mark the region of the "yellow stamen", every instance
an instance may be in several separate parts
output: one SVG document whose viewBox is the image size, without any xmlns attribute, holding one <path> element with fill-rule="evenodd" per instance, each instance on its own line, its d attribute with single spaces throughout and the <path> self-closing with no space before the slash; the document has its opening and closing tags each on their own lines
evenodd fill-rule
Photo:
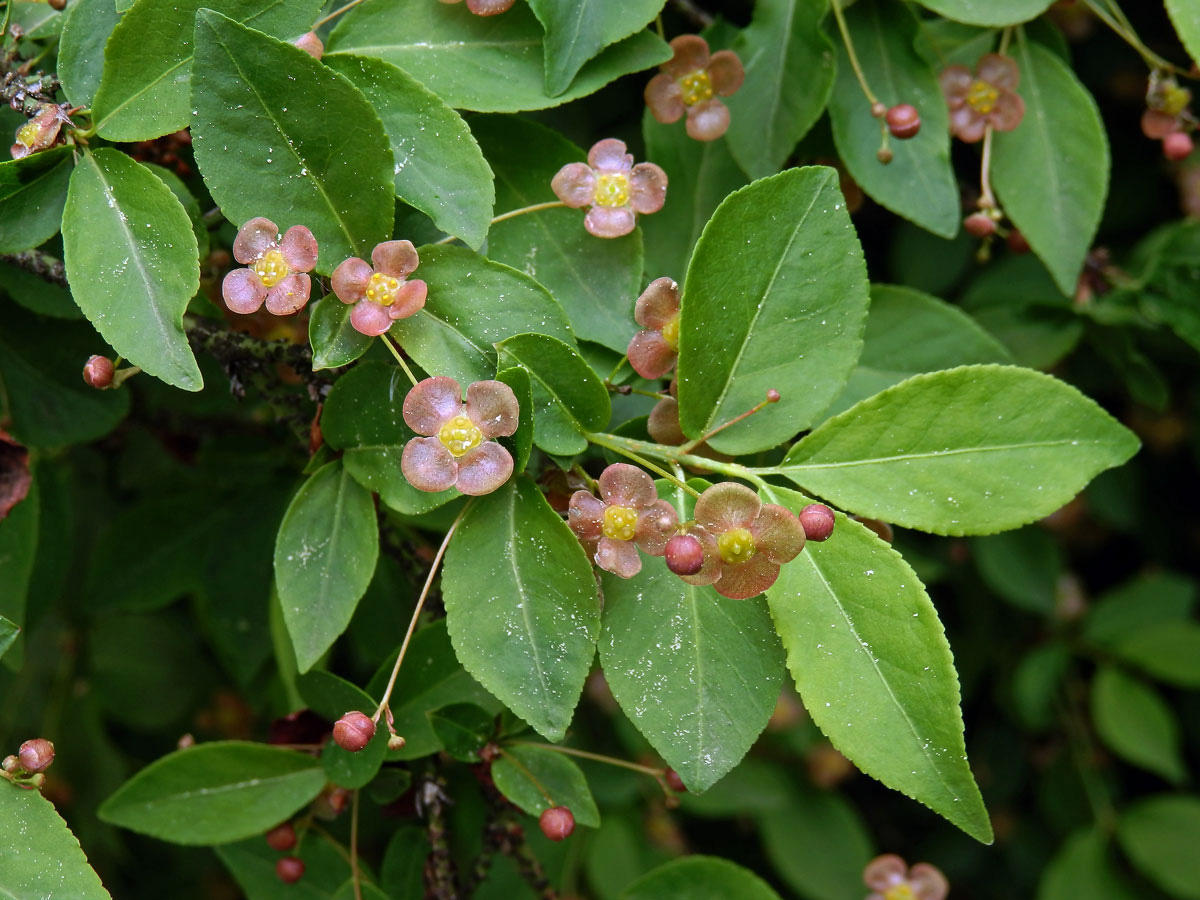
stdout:
<svg viewBox="0 0 1200 900">
<path fill-rule="evenodd" d="M 704 70 L 694 70 L 678 80 L 682 93 L 682 99 L 686 106 L 691 106 L 710 99 L 714 96 L 710 75 Z"/>
<path fill-rule="evenodd" d="M 987 114 L 993 110 L 1000 96 L 1000 91 L 989 83 L 979 80 L 974 80 L 967 93 L 966 100 L 971 107 L 980 113 Z"/>
<path fill-rule="evenodd" d="M 15 140 L 26 147 L 32 147 L 38 136 L 39 129 L 37 125 L 31 121 L 20 127 L 17 132 Z"/>
<path fill-rule="evenodd" d="M 635 535 L 638 516 L 638 510 L 628 507 L 612 505 L 606 507 L 604 511 L 602 530 L 604 536 L 615 540 L 628 541 L 633 539 Z"/>
<path fill-rule="evenodd" d="M 680 327 L 678 314 L 666 322 L 661 329 L 661 333 L 666 344 L 673 352 L 678 352 L 679 332 Z"/>
<path fill-rule="evenodd" d="M 373 272 L 369 279 L 365 298 L 382 306 L 389 306 L 393 304 L 401 286 L 400 280 L 379 272 Z"/>
<path fill-rule="evenodd" d="M 270 249 L 255 261 L 251 267 L 260 279 L 264 286 L 271 288 L 292 272 L 284 259 L 282 253 L 277 249 Z"/>
<path fill-rule="evenodd" d="M 628 176 L 622 173 L 605 173 L 597 176 L 594 192 L 594 200 L 596 205 L 604 207 L 617 207 L 624 206 L 629 202 L 630 194 L 630 185 Z"/>
<path fill-rule="evenodd" d="M 755 554 L 756 550 L 753 536 L 749 530 L 744 528 L 734 528 L 721 534 L 718 540 L 718 551 L 723 561 L 727 564 L 734 565 L 744 563 L 751 559 Z"/>
<path fill-rule="evenodd" d="M 483 437 L 480 430 L 471 419 L 463 415 L 457 415 L 446 422 L 440 429 L 438 435 L 439 439 L 454 457 L 461 457 L 469 451 L 482 443 Z"/>
<path fill-rule="evenodd" d="M 885 900 L 915 900 L 915 895 L 909 883 L 903 882 L 889 889 L 884 894 Z"/>
</svg>

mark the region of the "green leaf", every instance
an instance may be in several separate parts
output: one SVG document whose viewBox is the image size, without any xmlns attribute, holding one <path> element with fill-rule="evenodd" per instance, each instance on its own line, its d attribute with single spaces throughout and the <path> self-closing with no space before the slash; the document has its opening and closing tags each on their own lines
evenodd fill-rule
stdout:
<svg viewBox="0 0 1200 900">
<path fill-rule="evenodd" d="M 378 774 L 388 752 L 389 731 L 381 721 L 372 739 L 362 750 L 355 752 L 345 750 L 332 740 L 328 741 L 323 748 L 320 757 L 321 765 L 330 782 L 347 789 L 357 789 L 365 786 Z"/>
<path fill-rule="evenodd" d="M 519 473 L 525 469 L 532 451 L 534 428 L 534 404 L 530 374 L 524 369 L 519 367 L 503 368 L 497 372 L 496 379 L 508 385 L 513 391 L 518 402 L 519 410 L 517 431 L 510 437 L 500 438 L 499 442 L 509 450 L 514 460 L 514 471 Z"/>
<path fill-rule="evenodd" d="M 978 363 L 1012 363 L 1012 357 L 1004 347 L 958 307 L 923 292 L 900 286 L 873 284 L 862 353 L 844 388 L 823 415 L 832 416 L 871 396 L 916 374 Z"/>
<path fill-rule="evenodd" d="M 567 90 L 583 66 L 604 48 L 643 29 L 663 7 L 663 0 L 626 0 L 615 10 L 608 0 L 530 0 L 529 5 L 545 30 L 544 48 L 545 58 L 545 93 L 553 98 Z"/>
<path fill-rule="evenodd" d="M 196 17 L 196 61 L 205 77 L 195 82 L 192 99 L 196 114 L 191 121 L 196 160 L 207 186 L 226 217 L 236 224 L 265 215 L 284 229 L 296 224 L 307 225 L 319 243 L 318 271 L 328 273 L 348 256 L 368 258 L 373 247 L 391 236 L 394 217 L 393 156 L 382 124 L 367 98 L 351 83 L 293 45 L 269 37 L 210 10 L 202 10 Z"/>
<path fill-rule="evenodd" d="M 380 117 L 391 144 L 394 157 L 395 193 L 405 202 L 428 215 L 439 229 L 464 240 L 471 248 L 479 249 L 488 233 L 495 193 L 492 172 L 465 121 L 436 95 L 398 68 L 378 59 L 333 54 L 324 62 L 331 68 L 347 77 L 368 99 Z"/>
<path fill-rule="evenodd" d="M 1114 864 L 1105 834 L 1098 828 L 1080 830 L 1069 837 L 1044 871 L 1038 889 L 1037 900 L 1074 900 L 1084 897 L 1094 900 L 1135 900 L 1136 896 L 1127 885 Z"/>
<path fill-rule="evenodd" d="M 533 399 L 534 442 L 546 452 L 565 456 L 581 453 L 588 447 L 584 432 L 600 430 L 608 423 L 611 409 L 607 391 L 597 375 L 573 347 L 546 335 L 531 333 L 516 335 L 496 344 L 501 367 L 516 365 L 529 372 Z"/>
<path fill-rule="evenodd" d="M 492 17 L 471 16 L 461 7 L 431 4 L 421 0 L 375 1 L 360 6 L 344 17 L 327 41 L 327 54 L 348 53 L 378 58 L 397 66 L 419 80 L 452 107 L 477 111 L 511 112 L 556 106 L 592 93 L 619 76 L 655 66 L 669 59 L 672 53 L 662 40 L 645 30 L 632 35 L 585 64 L 567 90 L 553 97 L 546 94 L 542 27 L 526 4 L 517 4 L 503 15 Z"/>
<path fill-rule="evenodd" d="M 534 331 L 571 343 L 574 339 L 563 311 L 546 290 L 533 279 L 509 267 L 484 258 L 466 248 L 449 246 L 425 246 L 420 249 L 421 262 L 415 276 L 428 282 L 428 297 L 424 309 L 413 317 L 396 321 L 389 332 L 424 370 L 456 378 L 464 388 L 473 381 L 493 378 L 497 363 L 494 344 L 511 335 Z"/>
<path fill-rule="evenodd" d="M 0 163 L 0 253 L 12 253 L 36 247 L 59 232 L 73 162 L 71 148 L 58 147 L 17 160 Z"/>
<path fill-rule="evenodd" d="M 1200 833 L 1200 797 L 1176 794 L 1155 796 L 1142 800 L 1121 815 L 1117 824 L 1118 841 L 1135 866 L 1148 880 L 1175 897 L 1193 900 L 1200 898 L 1200 858 L 1195 851 L 1195 836 Z"/>
<path fill-rule="evenodd" d="M 1058 599 L 1059 580 L 1064 570 L 1062 552 L 1055 538 L 1043 528 L 1033 525 L 1021 529 L 972 540 L 971 549 L 980 574 L 990 589 L 1017 607 L 1044 615 L 1052 614 Z"/>
<path fill-rule="evenodd" d="M 683 292 L 678 375 L 679 418 L 684 432 L 695 439 L 762 402 L 770 388 L 779 390 L 783 399 L 714 437 L 708 444 L 722 453 L 741 454 L 774 447 L 810 425 L 842 387 L 861 350 L 861 336 L 868 305 L 867 276 L 858 239 L 845 208 L 835 170 L 824 167 L 797 168 L 757 182 L 727 197 L 709 221 L 693 255 Z"/>
<path fill-rule="evenodd" d="M 1123 660 L 1135 666 L 1158 680 L 1186 688 L 1200 688 L 1200 625 L 1192 621 L 1163 621 L 1131 630 L 1113 642 L 1113 652 Z"/>
<path fill-rule="evenodd" d="M 522 271 L 542 284 L 564 308 L 574 331 L 623 354 L 636 327 L 633 318 L 633 305 L 642 288 L 643 261 L 641 229 L 617 239 L 597 239 L 583 228 L 579 210 L 556 208 L 521 215 L 494 224 L 488 234 L 488 257 Z M 473 118 L 471 125 L 496 174 L 497 209 L 508 211 L 553 200 L 550 182 L 562 166 L 585 159 L 584 151 L 548 127 L 516 117 L 489 116 Z M 640 219 L 643 224 L 657 218 L 658 214 Z M 672 180 L 671 186 L 673 203 L 677 186 Z"/>
<path fill-rule="evenodd" d="M 426 829 L 415 825 L 403 825 L 396 829 L 387 847 L 380 870 L 380 883 L 392 900 L 423 900 L 425 893 L 423 870 L 430 851 Z"/>
<path fill-rule="evenodd" d="M 1134 435 L 1072 386 L 1031 370 L 1001 366 L 966 366 L 941 372 L 915 376 L 829 420 L 793 446 L 777 470 L 801 486 L 850 511 L 938 534 L 989 534 L 1040 519 L 1067 503 L 1097 473 L 1127 461 L 1139 447 Z"/>
<path fill-rule="evenodd" d="M 370 493 L 356 482 L 337 460 L 316 471 L 294 496 L 280 527 L 274 553 L 275 578 L 283 614 L 301 673 L 310 669 L 347 626 L 374 573 L 379 547 L 375 510 Z"/>
<path fill-rule="evenodd" d="M 110 900 L 110 896 L 89 864 L 78 842 L 52 804 L 37 790 L 27 790 L 0 780 L 0 893 L 8 900 L 44 900 L 51 897 L 69 897 L 73 900 Z"/>
<path fill-rule="evenodd" d="M 788 656 L 788 665 L 813 721 L 860 770 L 928 806 L 976 839 L 990 844 L 992 828 L 966 760 L 958 681 L 942 624 L 918 577 L 897 552 L 861 525 L 839 513 L 832 537 L 824 543 L 809 542 L 800 556 L 782 568 L 779 580 L 766 592 L 771 611 Z M 763 498 L 799 512 L 809 501 L 793 491 L 771 487 L 763 490 Z"/>
<path fill-rule="evenodd" d="M 1179 38 L 1194 61 L 1200 59 L 1200 11 L 1193 0 L 1165 0 L 1166 9 Z"/>
<path fill-rule="evenodd" d="M 1112 666 L 1101 666 L 1091 685 L 1091 703 L 1092 721 L 1101 740 L 1116 754 L 1130 763 L 1158 774 L 1172 783 L 1177 783 L 1185 777 L 1186 771 L 1181 754 L 1181 740 L 1179 724 L 1171 708 L 1152 687 Z"/>
<path fill-rule="evenodd" d="M 781 876 L 799 895 L 812 900 L 839 900 L 857 896 L 861 890 L 863 869 L 873 855 L 869 833 L 856 809 L 838 793 L 808 788 L 784 807 L 760 817 L 759 823 L 766 853 Z"/>
<path fill-rule="evenodd" d="M 1054 0 L 1006 0 L 1002 3 L 997 3 L 993 0 L 919 0 L 922 6 L 952 20 L 969 24 L 995 27 L 1012 25 L 1031 20 L 1043 13 Z"/>
<path fill-rule="evenodd" d="M 15 642 L 21 630 L 17 625 L 0 614 L 0 658 L 2 658 L 7 651 Z M 4 563 L 0 560 L 0 572 L 2 572 Z M 4 542 L 0 540 L 0 546 Z"/>
<path fill-rule="evenodd" d="M 258 743 L 229 741 L 202 744 L 165 756 L 140 771 L 102 804 L 98 812 L 101 821 L 178 844 L 221 844 L 257 835 L 282 822 L 318 795 L 326 780 L 319 761 L 307 755 Z"/>
<path fill-rule="evenodd" d="M 232 875 L 248 900 L 332 900 L 335 893 L 350 875 L 349 863 L 339 853 L 339 848 L 329 841 L 310 838 L 299 842 L 289 854 L 301 858 L 305 864 L 304 877 L 290 886 L 281 882 L 275 869 L 281 854 L 269 847 L 261 834 L 241 842 L 217 846 L 213 850 Z"/>
<path fill-rule="evenodd" d="M 1083 628 L 1083 636 L 1088 640 L 1110 646 L 1146 626 L 1187 618 L 1197 602 L 1197 584 L 1192 580 L 1177 573 L 1164 571 L 1146 573 L 1132 578 L 1102 595 L 1089 612 Z"/>
<path fill-rule="evenodd" d="M 568 806 L 578 824 L 594 828 L 600 826 L 600 816 L 586 779 L 579 766 L 566 756 L 551 749 L 525 745 L 515 746 L 504 747 L 501 757 L 492 764 L 491 773 L 497 789 L 508 799 L 525 812 L 536 817 L 552 806 Z M 549 794 L 549 802 L 543 793 Z"/>
<path fill-rule="evenodd" d="M 116 26 L 104 47 L 103 73 L 92 104 L 96 127 L 100 136 L 115 141 L 133 141 L 153 138 L 194 125 L 189 111 L 193 48 L 193 26 L 200 8 L 206 6 L 256 30 L 284 37 L 293 37 L 309 30 L 321 6 L 319 0 L 279 3 L 274 0 L 137 0 Z M 227 69 L 215 69 L 211 59 L 202 59 L 198 68 L 206 77 L 198 80 L 206 90 L 232 77 Z M 256 77 L 256 84 L 269 96 L 301 99 L 303 88 L 295 83 L 286 94 L 276 91 L 268 79 Z M 239 130 L 229 121 L 239 98 L 224 109 L 231 137 Z M 327 113 L 318 120 L 323 124 L 329 121 Z M 264 70 L 271 65 L 263 59 Z"/>
<path fill-rule="evenodd" d="M 770 886 L 751 871 L 722 858 L 692 855 L 660 866 L 635 881 L 622 892 L 620 900 L 665 900 L 670 897 L 691 900 L 780 900 Z"/>
<path fill-rule="evenodd" d="M 693 793 L 705 791 L 736 766 L 767 724 L 777 702 L 783 675 L 783 654 L 763 600 L 727 600 L 712 588 L 691 586 L 670 572 L 660 558 L 644 557 L 641 572 L 629 580 L 605 575 L 601 659 L 607 683 L 627 716 Z"/>
<path fill-rule="evenodd" d="M 372 339 L 353 328 L 350 322 L 350 315 L 353 305 L 341 302 L 335 295 L 329 294 L 310 306 L 309 339 L 313 349 L 313 371 L 345 366 L 362 356 L 372 344 Z"/>
<path fill-rule="evenodd" d="M 64 262 L 72 293 L 80 308 L 114 350 L 131 363 L 170 384 L 188 391 L 199 391 L 204 383 L 182 327 L 183 312 L 199 287 L 198 245 L 186 212 L 169 188 L 146 168 L 115 149 L 105 148 L 83 154 L 73 171 L 63 217 Z"/>
<path fill-rule="evenodd" d="M 568 526 L 529 480 L 519 476 L 491 495 L 474 500 L 447 551 L 442 580 L 448 627 L 456 654 L 469 673 L 502 702 L 551 741 L 563 739 L 595 654 L 600 615 L 595 581 L 583 549 Z"/>
<path fill-rule="evenodd" d="M 744 171 L 754 178 L 775 174 L 823 112 L 831 94 L 835 72 L 835 48 L 820 27 L 829 10 L 827 0 L 766 0 L 755 4 L 753 22 L 741 31 L 732 48 L 745 65 L 745 82 L 735 94 L 724 101 L 731 111 L 730 127 L 725 137 L 730 151 Z"/>
<path fill-rule="evenodd" d="M 120 20 L 120 14 L 112 0 L 75 0 L 67 10 L 59 43 L 57 73 L 62 83 L 64 93 L 73 106 L 90 107 L 102 77 L 105 45 L 110 35 Z"/>
<path fill-rule="evenodd" d="M 858 185 L 879 204 L 937 235 L 949 238 L 956 235 L 962 214 L 958 187 L 950 162 L 949 114 L 935 73 L 914 49 L 918 23 L 907 6 L 881 0 L 861 0 L 845 10 L 846 21 L 868 83 L 885 106 L 908 102 L 918 109 L 922 121 L 919 133 L 911 139 L 888 141 L 894 157 L 890 164 L 881 164 L 875 155 L 880 147 L 880 120 L 873 117 L 849 61 L 845 46 L 840 46 L 837 67 L 837 77 L 829 106 L 833 133 L 839 156 Z"/>
<path fill-rule="evenodd" d="M 446 753 L 456 760 L 473 763 L 481 761 L 479 752 L 489 740 L 495 728 L 495 717 L 474 704 L 453 704 L 425 714 Z"/>
<path fill-rule="evenodd" d="M 356 685 L 336 675 L 321 669 L 312 669 L 296 678 L 296 686 L 308 708 L 333 722 L 349 711 L 364 711 L 369 714 L 377 705 L 370 695 Z"/>
<path fill-rule="evenodd" d="M 209 233 L 203 219 L 203 213 L 195 196 L 179 176 L 173 171 L 153 163 L 144 163 L 146 167 L 168 187 L 184 207 L 197 240 L 199 258 L 203 260 L 208 256 L 210 249 Z"/>
<path fill-rule="evenodd" d="M 58 319 L 75 320 L 84 320 L 84 316 L 65 287 L 47 282 L 30 272 L 7 263 L 0 263 L 0 288 L 5 292 L 18 304 L 33 312 Z"/>
<path fill-rule="evenodd" d="M 25 41 L 54 37 L 60 32 L 65 14 L 46 4 L 38 2 L 13 2 L 11 23 L 21 27 Z"/>
<path fill-rule="evenodd" d="M 1108 189 L 1110 158 L 1106 132 L 1094 99 L 1058 55 L 1032 41 L 1023 39 L 1017 41 L 1012 53 L 1021 73 L 1018 91 L 1026 106 L 1023 121 L 1014 131 L 995 133 L 991 170 L 992 182 L 1007 214 L 1049 270 L 1062 293 L 1073 297 L 1079 274 L 1098 227 Z"/>
</svg>

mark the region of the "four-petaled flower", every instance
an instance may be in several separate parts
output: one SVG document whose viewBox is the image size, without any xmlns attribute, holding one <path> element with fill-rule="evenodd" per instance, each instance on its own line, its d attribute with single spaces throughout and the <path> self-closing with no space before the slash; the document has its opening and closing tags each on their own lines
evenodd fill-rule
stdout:
<svg viewBox="0 0 1200 900">
<path fill-rule="evenodd" d="M 687 582 L 698 585 L 714 584 L 718 593 L 733 599 L 744 599 L 755 596 L 770 587 L 778 577 L 781 565 L 794 559 L 803 549 L 805 541 L 804 530 L 796 516 L 782 506 L 762 503 L 755 492 L 740 484 L 725 482 L 706 489 L 696 503 L 694 514 L 696 525 L 689 532 L 698 538 L 704 548 L 704 565 L 695 575 L 681 577 Z"/>
<path fill-rule="evenodd" d="M 982 139 L 988 125 L 999 131 L 1012 131 L 1022 122 L 1025 108 L 1022 98 L 1014 92 L 1019 82 L 1019 71 L 1014 59 L 994 53 L 988 53 L 978 61 L 974 75 L 963 65 L 950 66 L 939 73 L 939 80 L 950 111 L 951 132 L 965 142 L 973 143 Z"/>
<path fill-rule="evenodd" d="M 292 314 L 303 308 L 310 298 L 311 282 L 308 273 L 317 264 L 318 244 L 309 228 L 299 225 L 291 226 L 281 239 L 277 225 L 269 219 L 259 217 L 247 221 L 239 230 L 233 244 L 233 257 L 248 268 L 233 269 L 226 275 L 222 284 L 222 295 L 229 310 L 244 314 L 253 313 L 265 304 L 268 311 L 276 315 Z"/>
<path fill-rule="evenodd" d="M 707 42 L 698 35 L 681 35 L 670 42 L 675 55 L 647 85 L 644 96 L 651 113 L 659 122 L 673 123 L 686 113 L 686 131 L 689 136 L 699 141 L 712 141 L 722 136 L 730 125 L 730 111 L 716 96 L 729 96 L 738 90 L 744 79 L 744 69 L 736 53 L 724 49 L 710 56 Z"/>
<path fill-rule="evenodd" d="M 406 240 L 392 240 L 378 244 L 370 254 L 373 267 L 360 258 L 352 257 L 341 262 L 331 275 L 332 290 L 343 303 L 355 304 L 350 316 L 351 325 L 362 334 L 376 336 L 387 331 L 394 320 L 410 317 L 423 308 L 427 294 L 427 284 L 419 279 L 405 280 L 419 265 L 418 255 L 412 243 Z"/>
<path fill-rule="evenodd" d="M 630 578 L 640 571 L 642 564 L 636 548 L 640 548 L 649 555 L 662 557 L 667 542 L 674 533 L 677 525 L 677 516 L 673 506 L 659 498 L 653 481 L 645 472 L 631 465 L 618 463 L 607 466 L 598 479 L 600 499 L 585 491 L 576 491 L 570 499 L 568 522 L 597 564 L 602 568 L 623 578 Z"/>
<path fill-rule="evenodd" d="M 570 163 L 563 167 L 552 179 L 552 189 L 563 203 L 572 208 L 590 207 L 584 222 L 585 228 L 596 237 L 613 238 L 631 233 L 636 225 L 636 214 L 650 214 L 661 209 L 665 201 L 667 176 L 660 167 L 652 163 L 633 164 L 633 158 L 622 141 L 610 138 L 599 141 L 588 152 L 588 163 Z"/>
<path fill-rule="evenodd" d="M 638 374 L 647 379 L 661 378 L 674 366 L 678 351 L 680 303 L 678 285 L 669 277 L 661 277 L 652 282 L 637 300 L 635 308 L 635 320 L 646 329 L 634 335 L 629 344 L 627 354 L 630 364 Z"/>
<path fill-rule="evenodd" d="M 505 483 L 514 469 L 513 457 L 494 438 L 514 434 L 518 424 L 519 406 L 512 389 L 502 382 L 489 380 L 472 383 L 467 389 L 465 404 L 459 383 L 453 378 L 441 376 L 425 379 L 410 390 L 402 404 L 403 419 L 418 436 L 407 443 L 402 454 L 401 469 L 408 481 L 419 490 L 435 492 L 455 487 L 464 494 L 479 495 L 490 493 Z"/>
<path fill-rule="evenodd" d="M 904 859 L 894 854 L 886 854 L 875 858 L 868 863 L 863 872 L 864 883 L 873 890 L 866 900 L 944 900 L 948 892 L 949 886 L 943 872 L 928 863 L 918 863 L 909 868 Z"/>
<path fill-rule="evenodd" d="M 506 11 L 513 5 L 514 0 L 467 0 L 467 7 L 471 13 L 481 16 L 497 15 Z M 463 0 L 439 0 L 445 4 L 455 4 Z"/>
</svg>

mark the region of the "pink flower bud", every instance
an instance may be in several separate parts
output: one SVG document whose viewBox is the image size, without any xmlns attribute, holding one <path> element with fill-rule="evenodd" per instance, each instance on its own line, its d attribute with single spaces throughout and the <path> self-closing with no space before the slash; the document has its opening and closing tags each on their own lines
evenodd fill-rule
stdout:
<svg viewBox="0 0 1200 900">
<path fill-rule="evenodd" d="M 375 722 L 363 713 L 359 711 L 350 711 L 343 715 L 333 726 L 333 739 L 342 748 L 351 752 L 359 752 L 369 744 L 375 733 L 376 727 Z"/>
<path fill-rule="evenodd" d="M 291 856 L 280 858 L 276 865 L 276 873 L 278 878 L 286 884 L 292 884 L 298 881 L 303 877 L 305 870 L 305 865 L 304 861 L 297 857 Z"/>
<path fill-rule="evenodd" d="M 700 571 L 703 565 L 704 559 L 703 547 L 697 538 L 689 534 L 683 534 L 672 537 L 667 543 L 665 550 L 665 558 L 668 569 L 677 575 L 694 575 Z"/>
<path fill-rule="evenodd" d="M 916 108 L 910 104 L 900 104 L 892 107 L 886 112 L 886 121 L 892 136 L 898 139 L 910 139 L 918 133 L 921 123 L 920 117 Z"/>
<path fill-rule="evenodd" d="M 268 845 L 274 850 L 284 852 L 291 850 L 297 844 L 297 835 L 292 824 L 288 822 L 277 826 L 266 833 L 265 838 Z"/>
<path fill-rule="evenodd" d="M 972 236 L 978 238 L 983 238 L 995 233 L 995 222 L 986 212 L 976 212 L 966 217 L 964 221 L 964 229 Z"/>
<path fill-rule="evenodd" d="M 112 361 L 103 356 L 93 355 L 86 362 L 82 372 L 83 380 L 93 388 L 102 389 L 109 387 L 112 382 L 115 369 Z"/>
<path fill-rule="evenodd" d="M 297 47 L 307 53 L 315 59 L 319 60 L 323 57 L 324 47 L 323 43 L 320 39 L 314 32 L 311 31 L 291 42 Z"/>
<path fill-rule="evenodd" d="M 827 540 L 834 530 L 835 516 L 832 510 L 824 504 L 811 504 L 802 509 L 799 515 L 800 522 L 805 532 L 806 539 L 819 542 Z"/>
<path fill-rule="evenodd" d="M 25 742 L 20 746 L 18 754 L 22 769 L 30 773 L 38 773 L 43 772 L 51 766 L 55 756 L 54 745 L 48 740 L 37 738 Z"/>
<path fill-rule="evenodd" d="M 1167 160 L 1178 161 L 1184 159 L 1190 155 L 1194 147 L 1192 138 L 1186 132 L 1176 131 L 1166 136 L 1163 140 L 1163 153 Z"/>
<path fill-rule="evenodd" d="M 674 791 L 680 793 L 685 793 L 687 789 L 679 775 L 673 768 L 668 768 L 664 774 L 664 778 L 668 786 Z"/>
<path fill-rule="evenodd" d="M 551 840 L 556 842 L 564 840 L 573 832 L 575 825 L 575 820 L 571 811 L 566 806 L 556 806 L 543 811 L 539 820 L 540 827 L 546 837 Z"/>
</svg>

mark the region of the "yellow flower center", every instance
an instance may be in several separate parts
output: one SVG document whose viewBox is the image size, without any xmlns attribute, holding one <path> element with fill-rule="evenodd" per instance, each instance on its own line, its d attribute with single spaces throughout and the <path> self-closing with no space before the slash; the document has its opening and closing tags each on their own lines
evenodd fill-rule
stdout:
<svg viewBox="0 0 1200 900">
<path fill-rule="evenodd" d="M 714 95 L 710 77 L 706 70 L 700 69 L 687 74 L 678 81 L 682 90 L 682 99 L 686 106 L 690 106 L 711 99 Z"/>
<path fill-rule="evenodd" d="M 277 249 L 270 249 L 255 261 L 252 266 L 252 270 L 257 274 L 264 286 L 271 288 L 292 272 L 284 259 L 282 253 Z"/>
<path fill-rule="evenodd" d="M 661 329 L 661 333 L 665 342 L 672 351 L 678 352 L 679 332 L 680 327 L 678 314 L 666 322 Z"/>
<path fill-rule="evenodd" d="M 718 540 L 718 550 L 722 559 L 726 564 L 733 565 L 744 563 L 751 559 L 756 553 L 753 535 L 749 530 L 744 528 L 734 528 L 721 534 Z"/>
<path fill-rule="evenodd" d="M 1191 93 L 1187 89 L 1176 86 L 1169 86 L 1163 91 L 1162 111 L 1173 116 L 1179 115 L 1191 100 Z"/>
<path fill-rule="evenodd" d="M 388 306 L 392 305 L 401 286 L 401 282 L 397 279 L 379 272 L 373 272 L 369 279 L 365 298 L 382 306 Z"/>
<path fill-rule="evenodd" d="M 459 458 L 482 443 L 483 436 L 480 430 L 471 419 L 463 415 L 457 415 L 445 423 L 440 429 L 438 435 L 439 439 L 454 457 Z"/>
<path fill-rule="evenodd" d="M 615 540 L 628 541 L 633 539 L 635 535 L 638 516 L 638 510 L 633 508 L 614 505 L 605 507 L 602 529 L 604 536 Z"/>
<path fill-rule="evenodd" d="M 605 173 L 598 176 L 595 184 L 594 193 L 595 204 L 604 207 L 617 207 L 624 206 L 628 203 L 630 196 L 630 185 L 628 176 L 622 173 Z"/>
<path fill-rule="evenodd" d="M 28 147 L 32 147 L 38 136 L 39 129 L 35 122 L 30 121 L 18 129 L 16 136 L 16 142 Z"/>
<path fill-rule="evenodd" d="M 915 895 L 911 887 L 908 882 L 904 882 L 889 889 L 884 894 L 885 900 L 914 900 Z"/>
<path fill-rule="evenodd" d="M 999 90 L 990 84 L 980 80 L 975 80 L 968 90 L 966 99 L 968 104 L 977 111 L 984 114 L 990 113 L 994 108 L 1000 96 Z"/>
</svg>

